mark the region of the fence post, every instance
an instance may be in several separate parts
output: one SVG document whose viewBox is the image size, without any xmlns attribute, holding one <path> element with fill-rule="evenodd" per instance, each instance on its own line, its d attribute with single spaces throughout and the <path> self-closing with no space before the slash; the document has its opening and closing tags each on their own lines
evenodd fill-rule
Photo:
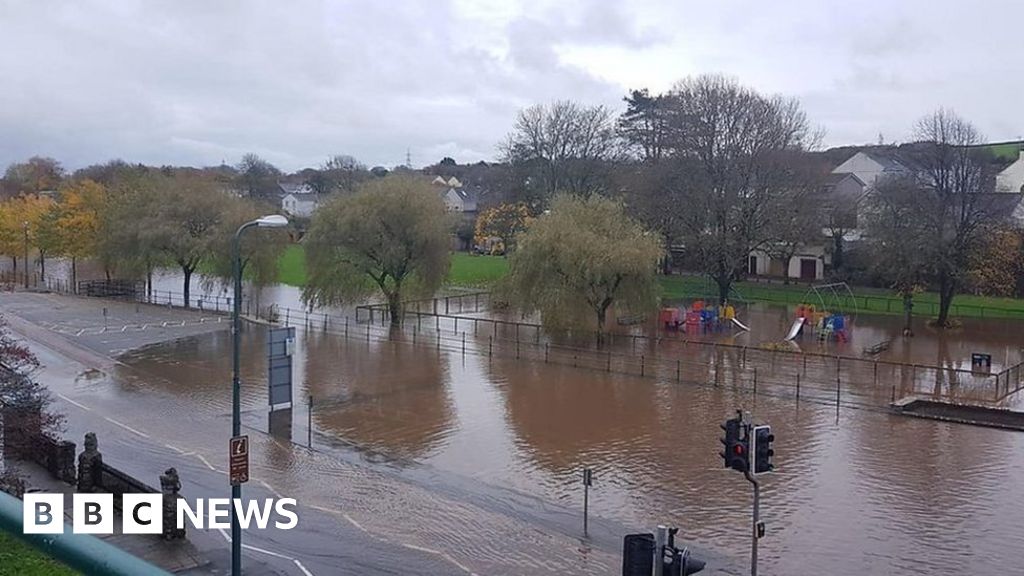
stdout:
<svg viewBox="0 0 1024 576">
<path fill-rule="evenodd" d="M 896 388 L 895 383 L 892 384 L 891 393 L 891 403 L 895 403 L 896 395 Z"/>
<path fill-rule="evenodd" d="M 549 344 L 545 342 L 545 350 L 544 355 L 545 363 L 548 363 L 549 355 Z"/>
<path fill-rule="evenodd" d="M 518 360 L 520 357 L 520 343 L 517 339 L 516 344 L 516 359 Z"/>
<path fill-rule="evenodd" d="M 796 399 L 799 400 L 800 398 L 800 393 L 801 377 L 800 373 L 796 373 Z"/>
<path fill-rule="evenodd" d="M 492 343 L 493 345 L 493 335 L 489 335 L 488 340 L 488 356 L 489 358 L 493 356 Z"/>
<path fill-rule="evenodd" d="M 755 367 L 753 371 L 753 392 L 755 396 L 757 392 L 757 367 Z"/>
<path fill-rule="evenodd" d="M 311 395 L 309 396 L 307 414 L 308 418 L 307 425 L 307 444 L 310 449 L 312 445 L 311 441 L 312 433 L 312 422 L 313 400 L 313 396 Z"/>
<path fill-rule="evenodd" d="M 466 342 L 465 333 L 463 333 L 462 336 L 462 354 L 464 358 L 466 351 Z"/>
<path fill-rule="evenodd" d="M 345 317 L 345 338 L 347 339 L 349 335 L 349 319 L 347 315 Z"/>
<path fill-rule="evenodd" d="M 367 324 L 366 329 L 366 341 L 369 345 L 370 337 L 370 324 Z"/>
<path fill-rule="evenodd" d="M 874 385 L 877 386 L 878 380 L 878 363 L 876 359 L 873 363 L 873 377 Z"/>
<path fill-rule="evenodd" d="M 611 355 L 611 351 L 607 352 L 606 363 L 606 372 L 610 373 Z"/>
<path fill-rule="evenodd" d="M 641 367 L 640 374 L 642 378 L 645 374 L 645 356 L 641 354 Z"/>
<path fill-rule="evenodd" d="M 458 318 L 457 315 L 454 319 L 454 323 L 453 334 L 457 334 L 458 332 Z"/>
<path fill-rule="evenodd" d="M 681 373 L 680 369 L 681 367 L 681 363 L 680 359 L 677 359 L 676 364 L 676 378 L 678 383 L 681 379 Z"/>
</svg>

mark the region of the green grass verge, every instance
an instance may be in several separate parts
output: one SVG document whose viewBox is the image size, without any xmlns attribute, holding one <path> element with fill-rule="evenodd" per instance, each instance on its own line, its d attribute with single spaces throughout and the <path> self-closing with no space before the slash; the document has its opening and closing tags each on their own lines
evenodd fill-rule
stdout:
<svg viewBox="0 0 1024 576">
<path fill-rule="evenodd" d="M 0 576 L 74 576 L 76 572 L 32 548 L 14 536 L 0 531 Z"/>
<path fill-rule="evenodd" d="M 988 150 L 995 156 L 1004 160 L 1016 160 L 1019 156 L 1019 152 L 1024 145 L 1020 143 L 1008 143 L 1004 144 L 988 146 Z"/>
<path fill-rule="evenodd" d="M 902 299 L 891 292 L 881 289 L 852 287 L 852 296 L 841 291 L 831 292 L 822 292 L 822 299 L 827 307 L 837 307 L 843 310 L 887 314 L 902 314 Z M 757 301 L 784 304 L 797 304 L 805 302 L 820 306 L 818 299 L 804 284 L 768 284 L 757 282 L 736 282 L 733 290 L 739 299 L 750 302 Z M 951 307 L 951 315 L 959 317 L 1024 318 L 1024 300 L 967 295 L 960 295 L 955 298 Z M 694 298 L 717 299 L 717 289 L 715 284 L 700 276 L 672 276 L 659 278 L 663 296 L 669 299 L 687 299 Z M 914 296 L 914 313 L 918 315 L 938 315 L 939 297 L 937 293 L 925 292 Z"/>
<path fill-rule="evenodd" d="M 452 255 L 451 267 L 447 281 L 450 286 L 485 288 L 505 276 L 509 263 L 504 257 L 471 255 L 464 253 L 456 253 Z M 853 296 L 839 292 L 823 296 L 826 307 L 838 306 L 843 310 L 887 314 L 902 314 L 902 299 L 886 289 L 853 288 Z M 737 282 L 733 287 L 740 300 L 750 302 L 758 301 L 784 304 L 798 304 L 804 302 L 820 305 L 815 296 L 808 293 L 808 286 L 803 284 L 769 284 L 758 282 Z M 1024 300 L 966 295 L 959 295 L 953 302 L 951 314 L 958 317 L 1024 318 Z M 713 283 L 701 276 L 677 276 L 659 277 L 663 295 L 666 299 L 716 299 L 718 290 Z M 305 260 L 302 246 L 292 245 L 286 250 L 279 263 L 279 279 L 282 283 L 303 287 L 306 279 Z M 926 292 L 916 295 L 914 313 L 918 315 L 937 315 L 939 298 L 937 293 Z"/>
<path fill-rule="evenodd" d="M 480 256 L 463 253 L 453 253 L 451 259 L 451 266 L 447 282 L 451 286 L 484 288 L 506 275 L 508 264 L 506 258 L 494 256 Z M 278 279 L 281 283 L 301 287 L 305 285 L 306 279 L 306 268 L 304 251 L 301 245 L 289 245 L 278 263 Z"/>
<path fill-rule="evenodd" d="M 306 275 L 305 254 L 302 246 L 297 244 L 290 244 L 286 249 L 278 261 L 278 281 L 284 284 L 301 287 L 305 285 L 306 281 Z"/>
</svg>

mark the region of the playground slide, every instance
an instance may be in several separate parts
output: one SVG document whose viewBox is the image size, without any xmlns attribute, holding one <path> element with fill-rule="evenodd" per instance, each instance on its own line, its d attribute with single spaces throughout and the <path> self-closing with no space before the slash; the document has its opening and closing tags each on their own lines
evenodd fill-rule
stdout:
<svg viewBox="0 0 1024 576">
<path fill-rule="evenodd" d="M 749 328 L 742 323 L 734 317 L 735 318 L 731 318 L 733 324 L 735 325 L 742 330 L 747 331 L 749 331 Z"/>
<path fill-rule="evenodd" d="M 804 317 L 798 317 L 794 322 L 788 334 L 785 339 L 786 341 L 790 341 L 794 339 L 799 333 L 805 321 Z"/>
</svg>

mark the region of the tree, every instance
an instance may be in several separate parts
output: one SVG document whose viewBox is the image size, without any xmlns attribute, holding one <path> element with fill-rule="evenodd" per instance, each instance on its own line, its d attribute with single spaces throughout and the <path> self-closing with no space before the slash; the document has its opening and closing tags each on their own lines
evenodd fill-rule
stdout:
<svg viewBox="0 0 1024 576">
<path fill-rule="evenodd" d="M 245 278 L 259 286 L 267 285 L 277 280 L 278 262 L 288 243 L 288 232 L 283 229 L 266 229 L 258 232 L 243 234 L 239 247 L 241 269 Z M 243 199 L 227 202 L 217 233 L 211 243 L 207 269 L 211 276 L 210 280 L 219 279 L 226 285 L 233 281 L 232 243 L 234 234 L 240 226 L 263 215 L 263 212 L 257 204 L 248 200 Z"/>
<path fill-rule="evenodd" d="M 520 309 L 540 312 L 545 325 L 560 327 L 587 326 L 598 329 L 598 344 L 602 343 L 607 313 L 612 306 L 620 306 L 635 312 L 644 312 L 657 306 L 656 266 L 662 252 L 659 240 L 634 219 L 628 216 L 620 203 L 600 197 L 581 198 L 562 193 L 553 200 L 550 212 L 538 217 L 519 238 L 517 251 L 512 255 L 506 285 L 510 300 Z"/>
<path fill-rule="evenodd" d="M 366 166 L 351 156 L 345 155 L 335 155 L 330 158 L 305 181 L 316 192 L 322 194 L 336 192 L 353 192 L 360 182 L 368 178 L 369 174 Z"/>
<path fill-rule="evenodd" d="M 2 183 L 2 196 L 12 197 L 22 194 L 33 194 L 44 191 L 55 190 L 64 178 L 64 170 L 60 163 L 53 158 L 34 156 L 25 162 L 12 164 L 7 168 Z"/>
<path fill-rule="evenodd" d="M 477 219 L 473 241 L 480 246 L 486 245 L 489 238 L 498 238 L 504 247 L 506 255 L 514 250 L 516 235 L 525 230 L 531 219 L 527 206 L 523 203 L 516 204 L 503 204 L 483 211 Z"/>
<path fill-rule="evenodd" d="M 10 199 L 0 204 L 0 253 L 9 255 L 12 259 L 13 267 L 16 273 L 18 257 L 29 249 L 39 249 L 39 233 L 44 224 L 46 215 L 53 203 L 51 197 L 32 194 L 24 194 L 15 198 Z M 30 262 L 24 262 L 25 269 L 30 272 Z"/>
<path fill-rule="evenodd" d="M 968 276 L 968 284 L 976 294 L 990 296 L 1013 297 L 1018 295 L 1018 288 L 1024 276 L 1024 234 L 1018 229 L 1003 225 L 987 227 L 979 246 L 970 256 L 970 266 Z"/>
<path fill-rule="evenodd" d="M 411 177 L 390 176 L 365 182 L 355 195 L 334 198 L 315 212 L 305 240 L 309 277 L 302 299 L 309 305 L 326 305 L 339 304 L 381 293 L 387 301 L 392 325 L 398 325 L 402 318 L 402 302 L 412 294 L 433 295 L 447 275 L 449 264 L 449 216 L 441 199 L 427 182 Z"/>
<path fill-rule="evenodd" d="M 641 90 L 633 90 L 623 99 L 627 104 L 627 109 L 617 120 L 617 129 L 619 134 L 639 156 L 640 160 L 645 163 L 656 163 L 663 159 L 669 151 L 669 138 L 670 130 L 669 115 L 671 107 L 668 101 L 669 97 L 661 94 L 652 96 L 646 88 Z"/>
<path fill-rule="evenodd" d="M 765 247 L 772 238 L 772 223 L 793 184 L 790 164 L 796 154 L 808 145 L 809 133 L 806 118 L 797 101 L 763 96 L 729 78 L 707 75 L 683 80 L 669 93 L 672 106 L 670 145 L 686 176 L 680 183 L 685 208 L 680 219 L 684 244 L 701 270 L 717 283 L 720 302 L 727 299 L 733 282 L 743 274 L 750 251 Z"/>
<path fill-rule="evenodd" d="M 11 335 L 7 327 L 6 320 L 0 317 L 0 404 L 5 422 L 4 449 L 5 454 L 16 454 L 20 457 L 27 457 L 43 448 L 37 443 L 45 436 L 52 438 L 63 430 L 64 416 L 52 411 L 52 396 L 47 387 L 34 379 L 31 374 L 39 367 L 39 361 L 31 351 Z"/>
<path fill-rule="evenodd" d="M 503 158 L 519 171 L 524 181 L 524 197 L 534 211 L 539 211 L 556 192 L 563 191 L 582 196 L 587 196 L 605 190 L 609 163 L 618 158 L 620 149 L 611 112 L 602 106 L 587 107 L 572 101 L 559 101 L 547 106 L 536 105 L 521 111 L 512 130 L 503 146 Z"/>
<path fill-rule="evenodd" d="M 922 142 L 911 151 L 911 159 L 916 168 L 922 205 L 917 217 L 924 220 L 930 233 L 930 243 L 935 249 L 935 278 L 940 298 L 938 316 L 935 321 L 936 326 L 942 328 L 949 327 L 949 310 L 956 293 L 963 287 L 969 268 L 971 253 L 977 248 L 983 226 L 993 220 L 993 196 L 985 194 L 989 173 L 985 152 L 976 146 L 983 141 L 974 126 L 951 111 L 940 109 L 918 121 L 915 135 Z"/>
<path fill-rule="evenodd" d="M 446 156 L 437 164 L 440 166 L 445 166 L 452 167 L 457 166 L 457 162 L 451 157 Z"/>
<path fill-rule="evenodd" d="M 242 158 L 237 167 L 237 185 L 248 197 L 270 197 L 277 193 L 277 181 L 281 174 L 280 170 L 269 162 L 252 153 L 247 153 Z"/>
<path fill-rule="evenodd" d="M 866 208 L 866 232 L 872 272 L 903 298 L 904 316 L 903 335 L 913 336 L 912 316 L 914 295 L 921 291 L 932 271 L 936 247 L 930 243 L 930 233 L 924 220 L 919 217 L 922 204 L 921 190 L 913 174 L 879 178 L 869 196 Z"/>
<path fill-rule="evenodd" d="M 68 183 L 60 191 L 60 200 L 51 214 L 49 224 L 46 228 L 48 242 L 56 253 L 72 260 L 72 286 L 77 285 L 77 260 L 96 256 L 98 252 L 101 217 L 105 209 L 107 197 L 106 188 L 90 179 Z"/>
</svg>

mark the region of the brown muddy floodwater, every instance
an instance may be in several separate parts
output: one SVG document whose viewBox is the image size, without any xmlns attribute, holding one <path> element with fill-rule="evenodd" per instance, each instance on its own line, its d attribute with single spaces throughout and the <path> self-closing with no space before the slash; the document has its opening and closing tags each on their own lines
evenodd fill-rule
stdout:
<svg viewBox="0 0 1024 576">
<path fill-rule="evenodd" d="M 764 574 L 809 575 L 834 574 L 1020 574 L 1024 534 L 1024 434 L 889 415 L 885 408 L 891 398 L 920 393 L 1012 404 L 1016 397 L 999 399 L 990 376 L 969 373 L 971 351 L 992 353 L 995 372 L 1020 361 L 1019 335 L 1024 324 L 1005 321 L 971 321 L 953 335 L 940 335 L 923 328 L 910 344 L 897 339 L 882 360 L 942 366 L 936 369 L 841 359 L 837 368 L 834 355 L 859 356 L 862 347 L 897 335 L 898 317 L 856 317 L 851 342 L 837 347 L 808 339 L 800 346 L 826 355 L 810 357 L 754 350 L 760 342 L 782 340 L 793 310 L 756 306 L 740 314 L 754 332 L 718 334 L 708 338 L 739 345 L 711 347 L 668 340 L 618 338 L 607 351 L 594 352 L 524 330 L 518 343 L 510 331 L 482 322 L 423 319 L 399 332 L 335 319 L 300 329 L 296 358 L 296 421 L 305 419 L 306 397 L 314 396 L 313 424 L 316 432 L 389 457 L 392 466 L 410 462 L 488 486 L 504 487 L 576 508 L 581 504 L 580 469 L 594 468 L 591 513 L 643 532 L 660 523 L 679 526 L 682 539 L 746 564 L 751 491 L 741 475 L 721 468 L 718 424 L 740 407 L 774 428 L 776 472 L 763 480 L 762 513 L 768 532 L 761 544 L 761 567 Z M 228 347 L 224 333 L 133 352 L 124 361 L 166 375 L 165 391 L 206 404 L 227 406 L 220 380 Z M 246 330 L 246 409 L 264 411 L 264 332 L 259 328 Z M 292 437 L 302 443 L 306 434 L 299 426 Z M 799 373 L 802 384 L 798 399 L 794 383 Z"/>
</svg>

